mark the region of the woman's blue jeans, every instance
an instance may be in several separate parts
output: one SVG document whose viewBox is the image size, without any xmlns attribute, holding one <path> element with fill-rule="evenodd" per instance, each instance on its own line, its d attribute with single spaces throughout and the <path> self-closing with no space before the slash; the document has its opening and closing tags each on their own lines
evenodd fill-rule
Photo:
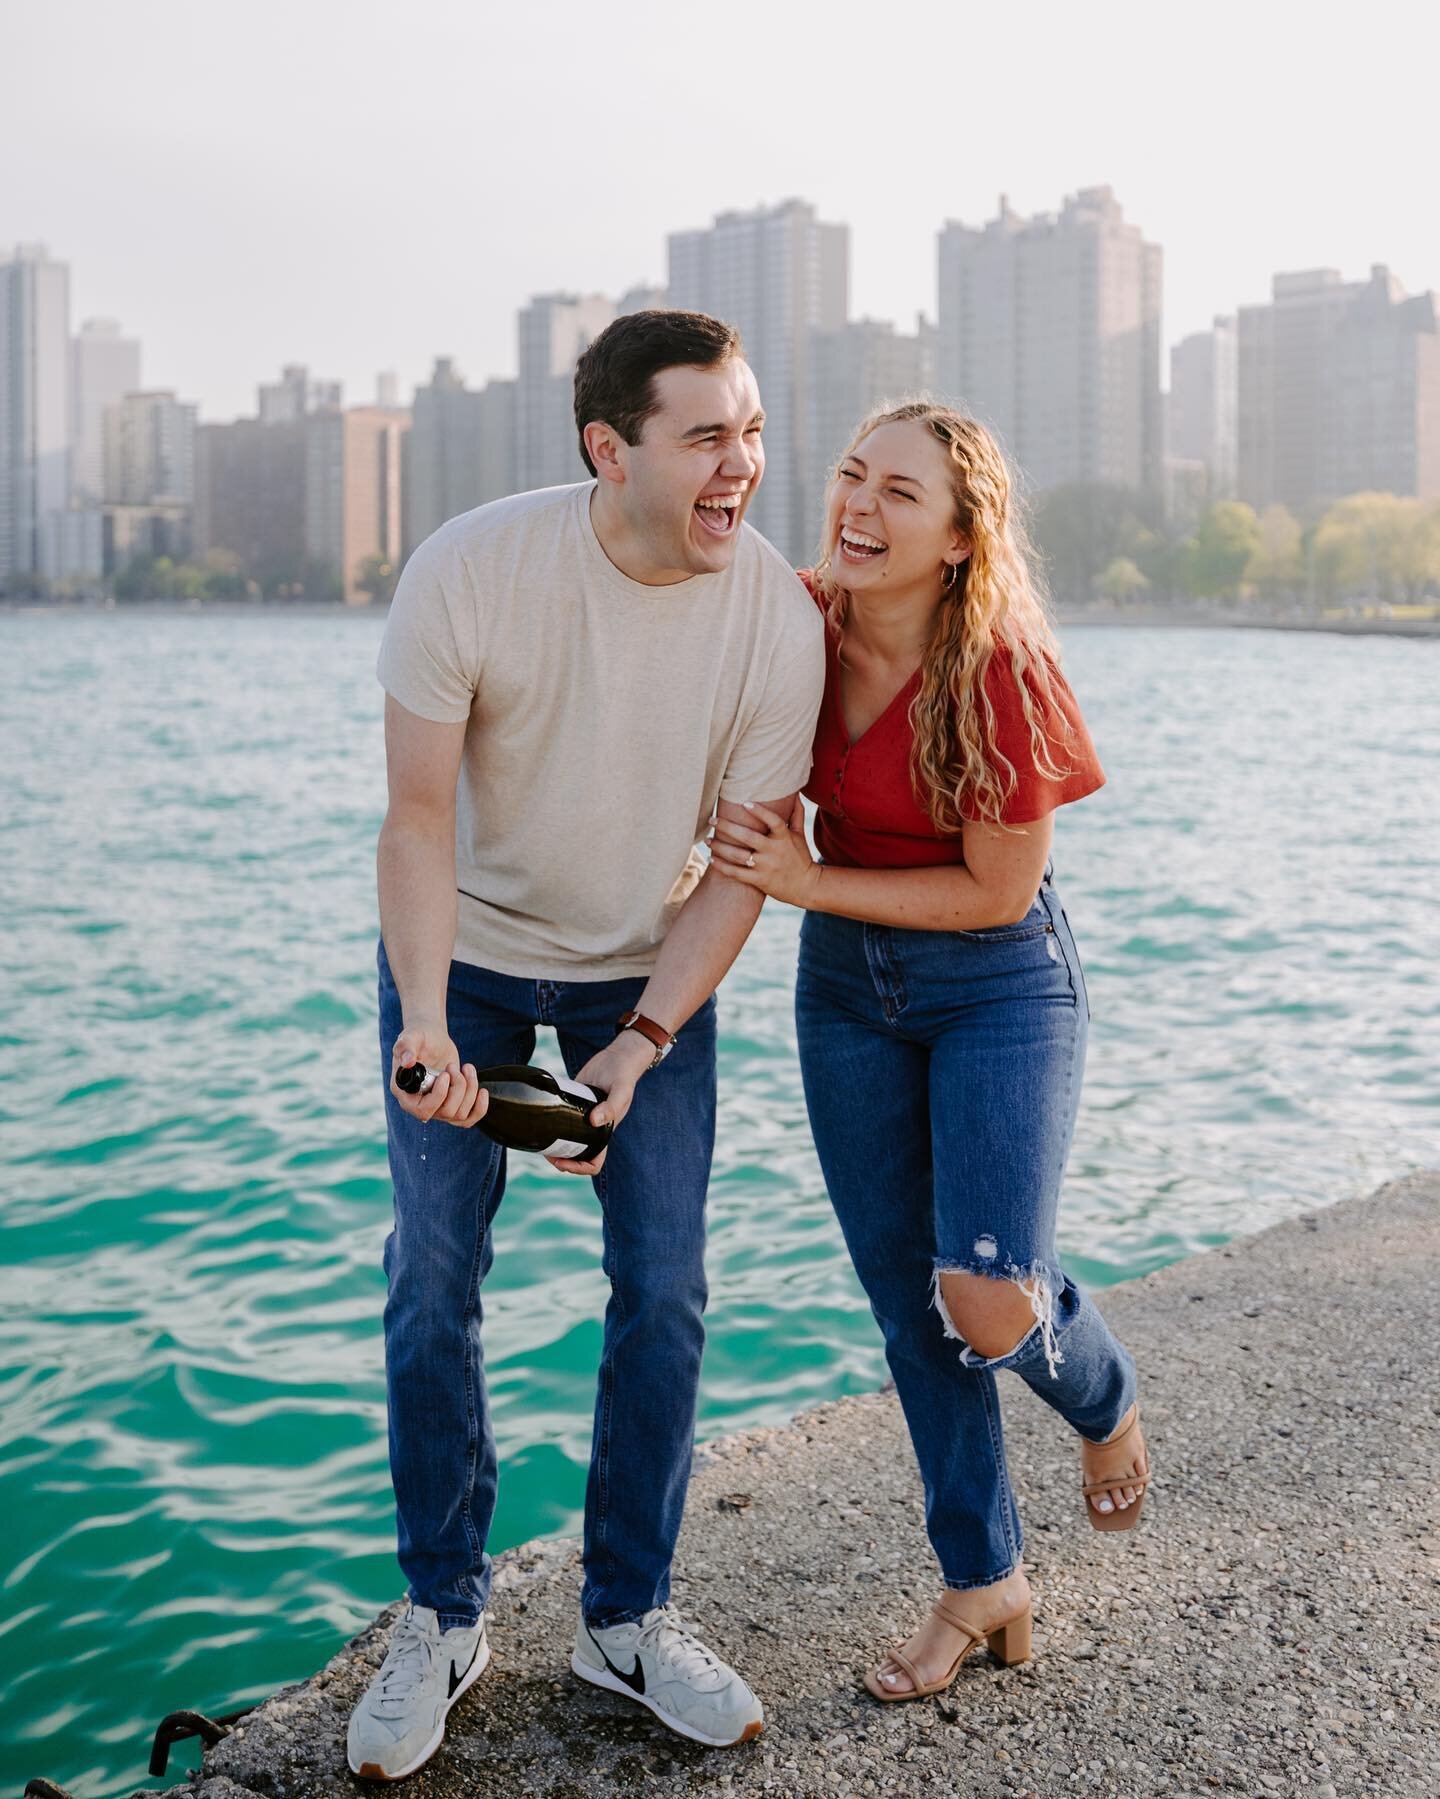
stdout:
<svg viewBox="0 0 1440 1799">
<path fill-rule="evenodd" d="M 713 997 L 686 1023 L 665 1063 L 643 1076 L 594 1184 L 603 1216 L 603 1267 L 610 1280 L 584 1516 L 584 1617 L 595 1628 L 635 1619 L 668 1600 L 670 1567 L 688 1485 L 703 1342 L 705 1203 L 715 1130 L 716 1026 Z M 481 1286 L 493 1258 L 493 1225 L 505 1188 L 506 1152 L 477 1130 L 420 1123 L 389 1094 L 392 1046 L 402 1027 L 399 999 L 382 942 L 379 951 L 380 1042 L 395 1220 L 383 1250 L 389 1290 L 384 1316 L 391 1472 L 397 1507 L 399 1559 L 412 1601 L 437 1611 L 441 1628 L 473 1623 L 488 1600 L 492 1568 L 486 1545 L 496 1500 L 497 1460 L 483 1373 Z M 616 1018 L 638 1002 L 643 979 L 561 983 L 517 978 L 454 961 L 448 986 L 447 1025 L 463 1059 L 481 1067 L 530 1060 L 537 1023 L 554 1026 L 570 1074 L 614 1038 Z"/>
<path fill-rule="evenodd" d="M 1019 924 L 975 932 L 909 931 L 810 912 L 802 925 L 797 992 L 798 1039 L 807 1104 L 821 1165 L 851 1256 L 877 1319 L 923 1479 L 928 1531 L 947 1587 L 969 1589 L 999 1580 L 1019 1567 L 1023 1536 L 1006 1468 L 995 1372 L 1010 1368 L 1082 1435 L 1097 1442 L 1113 1432 L 1135 1397 L 1134 1365 L 1093 1304 L 1058 1267 L 1055 1249 L 1056 1214 L 1081 1084 L 1089 1018 L 1083 975 L 1071 932 L 1048 875 L 1028 916 Z M 987 1359 L 969 1348 L 946 1314 L 937 1275 L 949 1269 L 1014 1281 L 1031 1301 L 1036 1325 L 1009 1354 Z"/>
</svg>

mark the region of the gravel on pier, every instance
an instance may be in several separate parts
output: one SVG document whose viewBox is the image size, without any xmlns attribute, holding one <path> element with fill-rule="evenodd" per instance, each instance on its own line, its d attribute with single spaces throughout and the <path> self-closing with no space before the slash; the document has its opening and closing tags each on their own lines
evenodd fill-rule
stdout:
<svg viewBox="0 0 1440 1799">
<path fill-rule="evenodd" d="M 1440 1175 L 1417 1175 L 1103 1293 L 1102 1306 L 1136 1354 L 1155 1478 L 1137 1533 L 1097 1534 L 1084 1521 L 1075 1448 L 1056 1418 L 1013 1380 L 1004 1383 L 1012 1470 L 1027 1530 L 1027 1566 L 1036 1594 L 1035 1659 L 1011 1671 L 972 1655 L 948 1696 L 882 1707 L 859 1687 L 862 1669 L 918 1620 L 938 1584 L 923 1532 L 918 1477 L 892 1393 L 830 1403 L 784 1427 L 726 1438 L 700 1451 L 676 1570 L 675 1601 L 708 1641 L 743 1671 L 767 1706 L 766 1734 L 740 1750 L 708 1751 L 667 1732 L 638 1706 L 582 1685 L 567 1671 L 581 1575 L 573 1541 L 530 1544 L 499 1557 L 491 1622 L 494 1665 L 451 1715 L 444 1748 L 406 1787 L 415 1799 L 568 1798 L 650 1792 L 808 1799 L 876 1795 L 1304 1795 L 1311 1799 L 1440 1794 L 1440 1374 Z M 306 1683 L 280 1691 L 207 1755 L 200 1778 L 168 1799 L 323 1799 L 375 1790 L 349 1776 L 343 1751 L 347 1715 L 384 1655 L 393 1606 Z"/>
</svg>

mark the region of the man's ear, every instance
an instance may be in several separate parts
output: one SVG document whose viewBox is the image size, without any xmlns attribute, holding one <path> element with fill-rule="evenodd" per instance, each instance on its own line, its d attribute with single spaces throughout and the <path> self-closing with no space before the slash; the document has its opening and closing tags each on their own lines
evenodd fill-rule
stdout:
<svg viewBox="0 0 1440 1799">
<path fill-rule="evenodd" d="M 584 443 L 600 480 L 624 482 L 623 452 L 626 446 L 612 427 L 601 421 L 593 421 L 585 426 L 583 434 Z"/>
</svg>

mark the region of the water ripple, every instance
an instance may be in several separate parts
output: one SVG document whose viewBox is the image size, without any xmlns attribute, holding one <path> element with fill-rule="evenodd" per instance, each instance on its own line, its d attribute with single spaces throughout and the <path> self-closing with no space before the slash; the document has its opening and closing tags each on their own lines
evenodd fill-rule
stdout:
<svg viewBox="0 0 1440 1799">
<path fill-rule="evenodd" d="M 390 1203 L 375 1077 L 373 845 L 383 790 L 373 618 L 151 617 L 0 618 L 7 681 L 0 692 L 3 961 L 7 1007 L 0 1031 L 4 1278 L 0 1323 L 0 1502 L 12 1524 L 0 1642 L 7 1784 L 46 1771 L 85 1799 L 131 1791 L 159 1716 L 182 1705 L 227 1711 L 309 1672 L 399 1587 L 385 1446 L 381 1253 Z M 1058 830 L 1058 879 L 1084 955 L 1095 1017 L 1087 1085 L 1062 1224 L 1066 1258 L 1081 1277 L 1103 1285 L 1437 1158 L 1440 972 L 1431 901 L 1440 854 L 1433 799 L 1440 747 L 1433 646 L 1278 635 L 1074 631 L 1068 655 L 1112 781 Z M 722 996 L 722 1093 L 711 1215 L 711 1304 L 702 1429 L 766 1422 L 883 1378 L 874 1328 L 848 1267 L 808 1137 L 789 1010 L 797 919 L 767 912 Z M 528 1164 L 511 1179 L 486 1306 L 487 1360 L 504 1468 L 495 1546 L 577 1523 L 604 1302 L 598 1210 L 588 1189 Z"/>
</svg>

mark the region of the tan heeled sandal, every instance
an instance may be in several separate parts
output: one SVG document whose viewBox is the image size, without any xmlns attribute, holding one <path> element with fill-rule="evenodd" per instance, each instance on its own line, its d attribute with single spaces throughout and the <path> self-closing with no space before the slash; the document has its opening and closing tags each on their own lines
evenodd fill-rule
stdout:
<svg viewBox="0 0 1440 1799">
<path fill-rule="evenodd" d="M 879 1666 L 868 1671 L 864 1678 L 865 1686 L 874 1697 L 883 1702 L 909 1701 L 928 1697 L 947 1689 L 955 1679 L 966 1656 L 980 1644 L 986 1645 L 992 1654 L 1006 1666 L 1022 1663 L 1030 1657 L 1033 1613 L 1030 1605 L 1013 1618 L 987 1632 L 982 1632 L 938 1601 L 932 1609 L 936 1616 L 968 1639 L 946 1674 L 934 1681 L 924 1682 L 911 1662 L 896 1648 L 888 1656 L 908 1677 L 912 1684 L 910 1690 L 898 1691 L 884 1687 L 879 1678 Z"/>
<path fill-rule="evenodd" d="M 1090 1523 L 1096 1530 L 1115 1531 L 1132 1529 L 1139 1521 L 1149 1478 L 1147 1449 L 1147 1472 L 1142 1475 L 1111 1476 L 1102 1480 L 1083 1482 L 1081 1489 Z M 1117 1507 L 1110 1513 L 1099 1512 L 1091 1502 L 1091 1498 L 1121 1487 L 1137 1488 L 1137 1497 L 1124 1509 Z M 1124 1443 L 1139 1426 L 1138 1402 L 1133 1409 L 1130 1423 L 1113 1437 L 1090 1447 L 1111 1449 Z"/>
</svg>

